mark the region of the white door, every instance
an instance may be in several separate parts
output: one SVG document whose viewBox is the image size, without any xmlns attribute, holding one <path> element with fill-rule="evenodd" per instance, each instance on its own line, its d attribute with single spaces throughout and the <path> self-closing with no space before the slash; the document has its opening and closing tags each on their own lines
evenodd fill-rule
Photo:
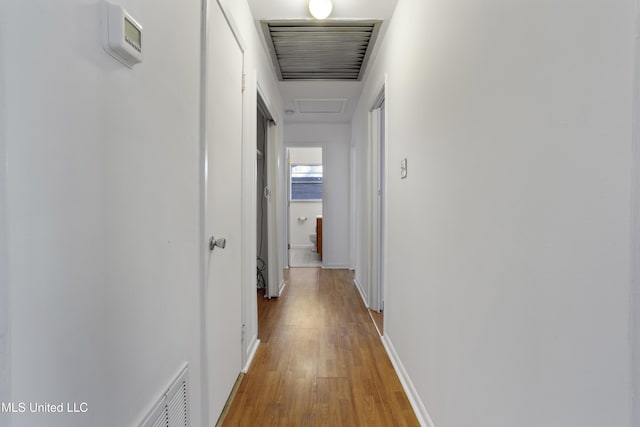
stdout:
<svg viewBox="0 0 640 427">
<path fill-rule="evenodd" d="M 384 305 L 384 284 L 385 273 L 384 269 L 385 263 L 386 232 L 385 227 L 385 205 L 386 189 L 385 185 L 386 177 L 385 120 L 385 105 L 383 100 L 379 110 L 379 129 L 378 160 L 378 225 L 378 274 L 377 278 L 378 282 L 378 311 L 383 311 Z"/>
<path fill-rule="evenodd" d="M 371 210 L 372 214 L 371 235 L 371 267 L 370 274 L 372 287 L 370 307 L 377 311 L 382 311 L 384 307 L 385 265 L 385 219 L 386 211 L 385 192 L 386 174 L 385 111 L 384 98 L 382 97 L 379 102 L 371 112 L 371 150 L 372 172 L 371 179 L 372 201 Z"/>
<path fill-rule="evenodd" d="M 276 171 L 277 151 L 275 146 L 276 136 L 276 126 L 274 122 L 270 121 L 267 126 L 266 139 L 266 154 L 267 186 L 269 190 L 267 192 L 267 217 L 268 249 L 268 285 L 267 289 L 269 297 L 275 297 L 279 296 L 280 286 L 279 264 L 276 213 L 276 198 L 273 189 L 276 189 L 277 179 Z"/>
<path fill-rule="evenodd" d="M 217 2 L 211 0 L 209 4 L 208 34 L 206 42 L 205 109 L 204 129 L 206 152 L 205 179 L 205 215 L 204 224 L 207 241 L 212 237 L 226 240 L 226 247 L 214 247 L 205 258 L 206 278 L 205 302 L 206 366 L 208 378 L 210 425 L 215 424 L 241 370 L 242 357 L 241 344 L 242 327 L 241 312 L 241 217 L 242 90 L 243 53 Z"/>
</svg>

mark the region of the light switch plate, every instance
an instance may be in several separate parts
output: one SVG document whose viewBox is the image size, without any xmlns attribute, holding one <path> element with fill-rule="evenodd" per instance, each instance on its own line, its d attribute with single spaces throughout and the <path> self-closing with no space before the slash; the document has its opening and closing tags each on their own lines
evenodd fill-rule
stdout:
<svg viewBox="0 0 640 427">
<path fill-rule="evenodd" d="M 407 158 L 405 158 L 401 160 L 401 179 L 406 179 L 407 177 Z"/>
</svg>

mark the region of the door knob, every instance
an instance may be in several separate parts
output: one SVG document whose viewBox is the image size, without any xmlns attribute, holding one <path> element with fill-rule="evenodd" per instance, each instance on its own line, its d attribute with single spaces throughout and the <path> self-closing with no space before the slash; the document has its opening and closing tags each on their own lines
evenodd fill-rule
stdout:
<svg viewBox="0 0 640 427">
<path fill-rule="evenodd" d="M 222 249 L 224 249 L 226 245 L 226 239 L 224 238 L 216 239 L 212 236 L 209 241 L 209 248 L 212 252 L 215 248 L 215 247 L 219 247 Z"/>
</svg>

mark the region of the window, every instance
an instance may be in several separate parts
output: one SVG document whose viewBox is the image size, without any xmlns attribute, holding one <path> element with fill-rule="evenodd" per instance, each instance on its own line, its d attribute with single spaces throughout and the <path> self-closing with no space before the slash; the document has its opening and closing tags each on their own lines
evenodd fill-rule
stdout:
<svg viewBox="0 0 640 427">
<path fill-rule="evenodd" d="M 292 164 L 291 167 L 291 200 L 322 200 L 322 184 L 323 176 L 322 165 Z"/>
</svg>

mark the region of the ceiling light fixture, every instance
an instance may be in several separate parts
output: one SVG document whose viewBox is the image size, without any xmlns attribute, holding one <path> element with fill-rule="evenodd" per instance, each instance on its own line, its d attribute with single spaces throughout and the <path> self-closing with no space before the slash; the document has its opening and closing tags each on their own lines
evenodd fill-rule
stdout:
<svg viewBox="0 0 640 427">
<path fill-rule="evenodd" d="M 332 10 L 333 5 L 331 0 L 309 0 L 309 10 L 312 15 L 317 19 L 323 19 L 327 18 L 330 14 Z"/>
</svg>

